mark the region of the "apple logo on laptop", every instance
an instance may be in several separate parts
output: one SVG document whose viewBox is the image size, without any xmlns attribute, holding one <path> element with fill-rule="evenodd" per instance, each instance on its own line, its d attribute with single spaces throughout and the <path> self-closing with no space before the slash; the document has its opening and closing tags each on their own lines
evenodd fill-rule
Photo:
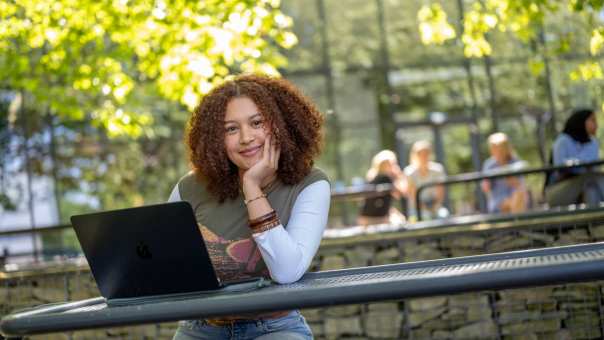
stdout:
<svg viewBox="0 0 604 340">
<path fill-rule="evenodd" d="M 142 242 L 139 242 L 136 248 L 136 252 L 138 256 L 142 259 L 151 259 L 152 257 L 151 250 L 150 252 L 149 246 Z"/>
</svg>

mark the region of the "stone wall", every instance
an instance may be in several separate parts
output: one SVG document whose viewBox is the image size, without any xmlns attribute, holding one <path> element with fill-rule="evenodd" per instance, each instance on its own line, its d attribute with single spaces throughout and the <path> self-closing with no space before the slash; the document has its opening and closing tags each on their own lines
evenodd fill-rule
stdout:
<svg viewBox="0 0 604 340">
<path fill-rule="evenodd" d="M 604 292 L 602 282 L 585 283 L 523 289 L 491 291 L 466 294 L 302 310 L 317 339 L 427 339 L 595 339 L 602 338 L 604 304 L 602 298 Z M 312 270 L 326 270 L 426 260 L 525 249 L 600 241 L 604 240 L 604 221 L 592 218 L 582 220 L 577 217 L 570 222 L 540 221 L 545 223 L 509 223 L 492 225 L 486 229 L 482 224 L 415 230 L 391 230 L 387 232 L 369 228 L 351 234 L 350 230 L 340 230 L 342 236 L 338 237 L 336 231 L 324 240 L 312 266 Z M 100 295 L 88 270 L 74 265 L 37 271 L 33 274 L 14 275 L 10 278 L 0 279 L 0 316 L 14 309 L 58 301 L 83 299 Z M 176 327 L 175 322 L 166 324 L 95 330 L 65 334 L 43 335 L 35 339 L 102 339 L 107 338 L 170 339 Z"/>
</svg>

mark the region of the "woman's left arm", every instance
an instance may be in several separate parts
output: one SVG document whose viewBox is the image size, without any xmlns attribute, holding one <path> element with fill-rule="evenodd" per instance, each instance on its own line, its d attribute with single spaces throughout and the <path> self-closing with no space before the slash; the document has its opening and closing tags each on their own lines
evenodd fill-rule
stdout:
<svg viewBox="0 0 604 340">
<path fill-rule="evenodd" d="M 299 280 L 308 268 L 318 248 L 327 223 L 331 194 L 329 182 L 322 180 L 311 184 L 302 190 L 296 199 L 286 229 L 281 225 L 263 232 L 253 235 L 273 280 L 279 283 L 290 283 Z"/>
</svg>

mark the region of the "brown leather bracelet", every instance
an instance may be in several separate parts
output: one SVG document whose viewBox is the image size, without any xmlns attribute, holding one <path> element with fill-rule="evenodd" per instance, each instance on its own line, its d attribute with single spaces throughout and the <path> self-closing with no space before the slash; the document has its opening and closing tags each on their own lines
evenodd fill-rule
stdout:
<svg viewBox="0 0 604 340">
<path fill-rule="evenodd" d="M 277 214 L 275 210 L 272 210 L 272 211 L 255 219 L 249 221 L 249 227 L 253 229 L 256 226 L 271 220 L 275 218 L 277 218 Z"/>
<path fill-rule="evenodd" d="M 250 229 L 252 229 L 252 234 L 257 234 L 274 228 L 280 225 L 281 224 L 280 220 L 277 218 L 274 220 L 269 221 Z"/>
</svg>

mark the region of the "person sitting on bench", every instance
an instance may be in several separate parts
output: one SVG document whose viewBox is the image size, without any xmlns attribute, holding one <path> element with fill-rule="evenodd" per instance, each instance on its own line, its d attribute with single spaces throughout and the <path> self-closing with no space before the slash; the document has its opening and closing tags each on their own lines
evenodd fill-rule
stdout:
<svg viewBox="0 0 604 340">
<path fill-rule="evenodd" d="M 566 121 L 563 131 L 554 142 L 551 158 L 552 165 L 570 165 L 575 163 L 595 161 L 599 159 L 599 143 L 595 137 L 598 126 L 595 111 L 591 109 L 576 109 Z M 577 167 L 553 172 L 546 178 L 545 199 L 549 206 L 561 206 L 573 204 L 584 203 L 590 206 L 595 206 L 604 200 L 604 174 L 585 167 Z"/>
</svg>

